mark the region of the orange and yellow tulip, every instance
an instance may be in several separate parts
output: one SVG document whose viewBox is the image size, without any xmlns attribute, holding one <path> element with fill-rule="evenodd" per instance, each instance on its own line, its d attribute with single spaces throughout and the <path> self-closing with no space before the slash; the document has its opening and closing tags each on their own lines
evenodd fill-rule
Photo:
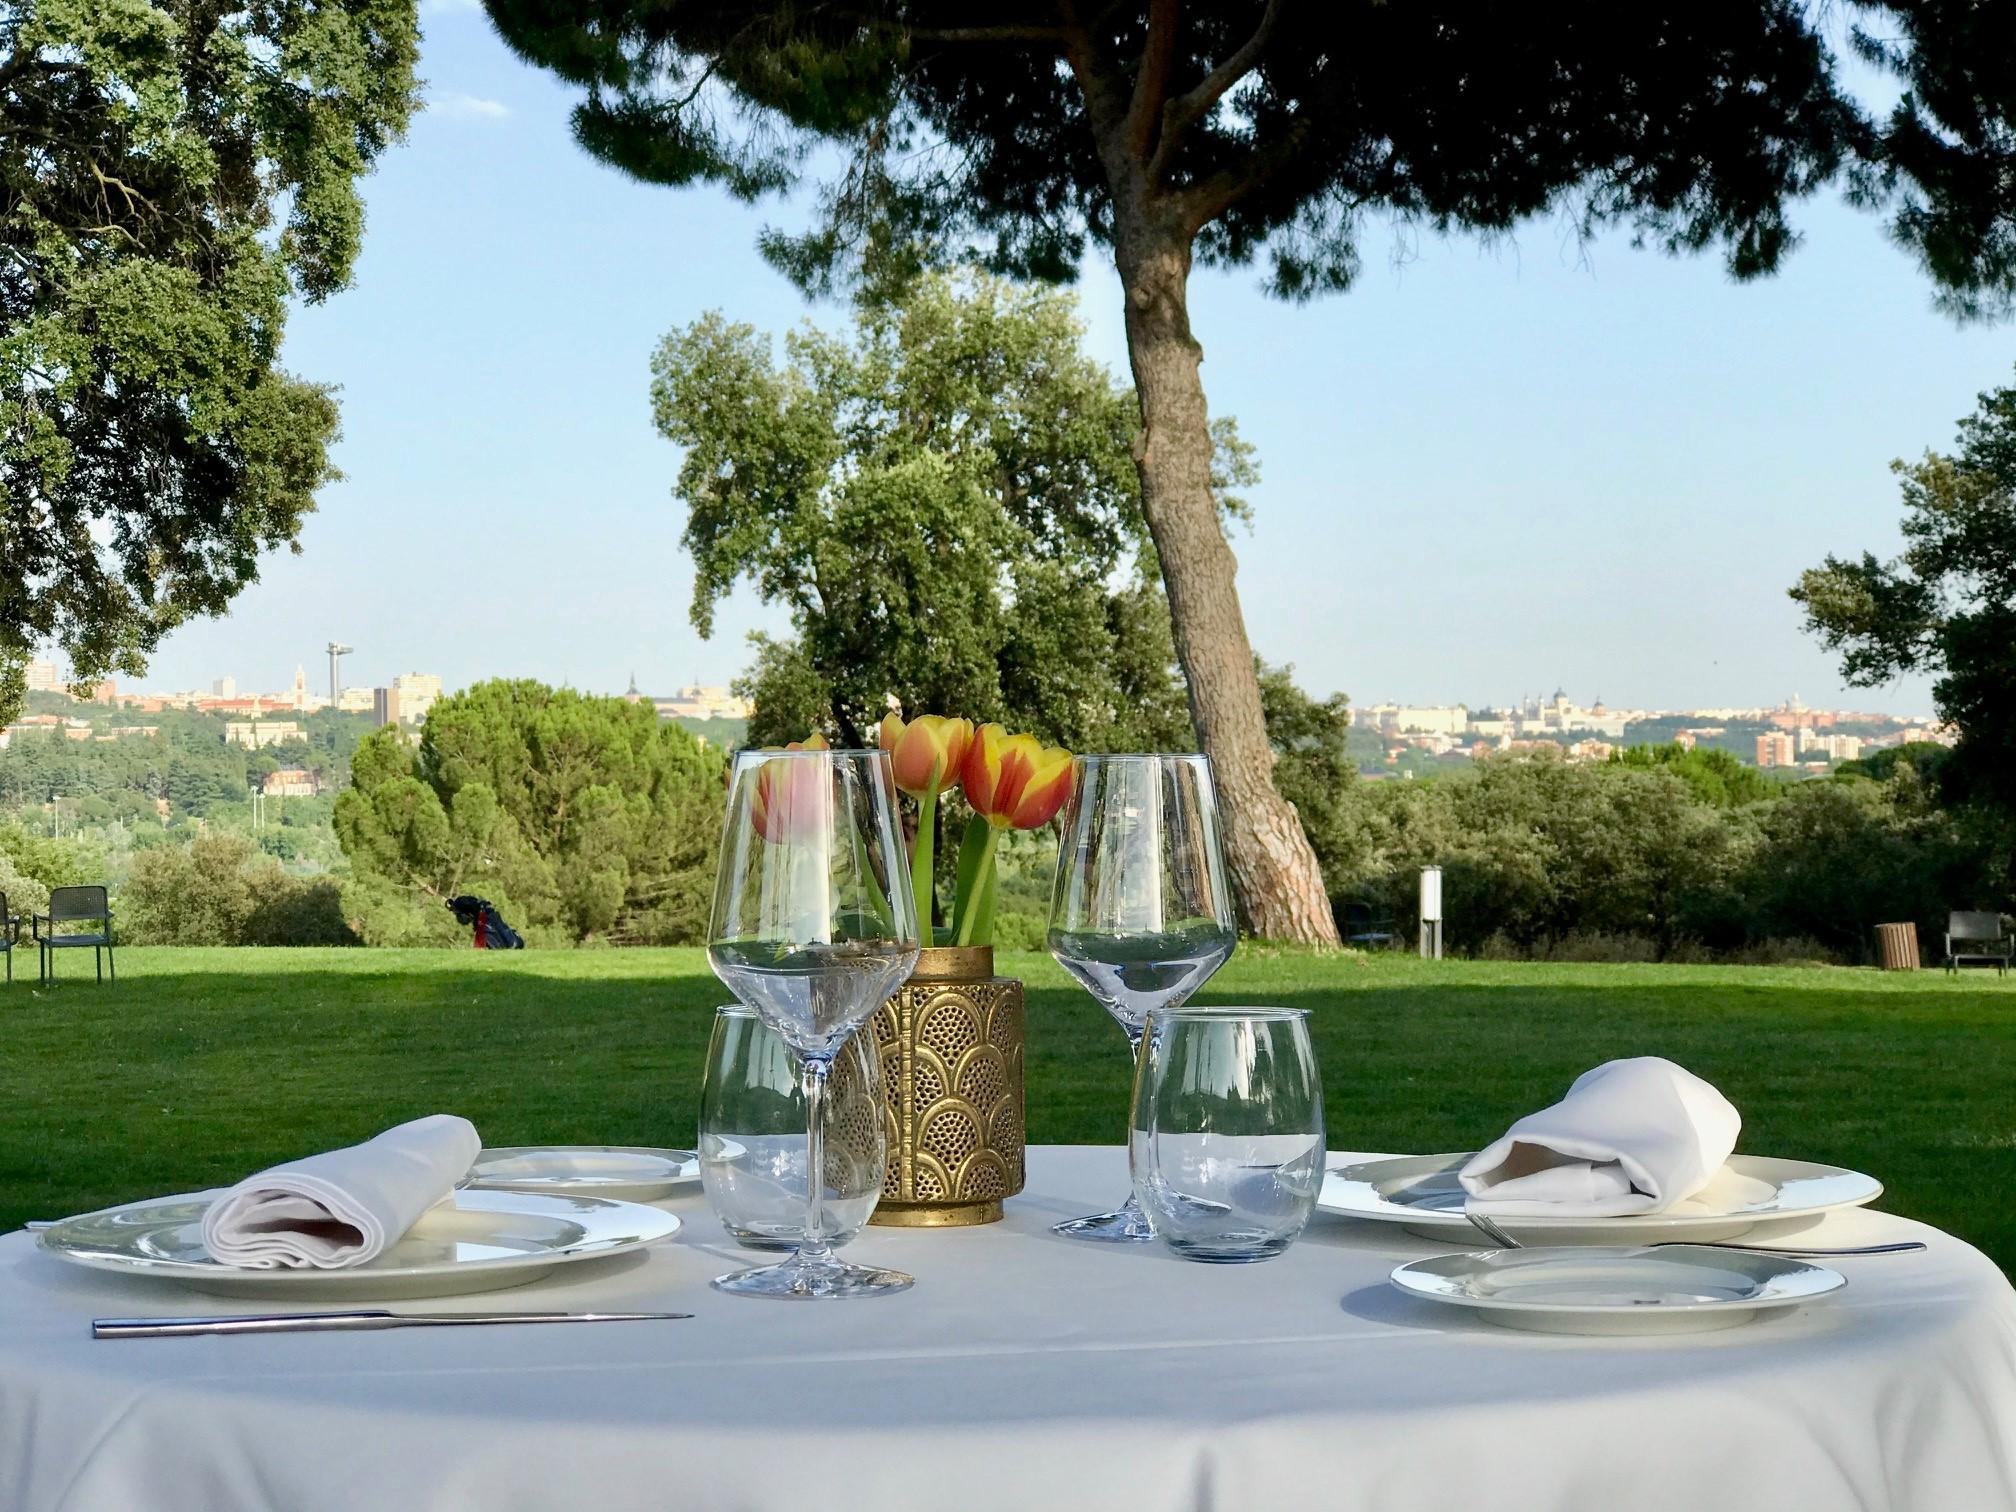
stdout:
<svg viewBox="0 0 2016 1512">
<path fill-rule="evenodd" d="M 919 817 L 911 859 L 913 896 L 921 927 L 929 938 L 933 915 L 937 799 L 941 792 L 958 784 L 964 759 L 973 737 L 973 725 L 965 719 L 924 714 L 906 724 L 894 711 L 882 720 L 878 733 L 879 747 L 889 753 L 897 788 L 919 799 Z"/>
<path fill-rule="evenodd" d="M 966 800 L 975 813 L 962 844 L 959 863 L 960 891 L 954 925 L 954 942 L 962 945 L 991 943 L 996 881 L 994 851 L 1000 836 L 1011 829 L 1035 829 L 1051 821 L 1071 793 L 1074 779 L 1073 755 L 1061 748 L 1047 747 L 1032 735 L 1009 735 L 999 724 L 987 724 L 975 731 L 961 773 Z"/>
<path fill-rule="evenodd" d="M 831 801 L 830 777 L 825 764 L 777 759 L 765 762 L 757 771 L 750 803 L 751 822 L 759 835 L 769 843 L 784 843 L 814 833 L 826 824 Z M 816 731 L 803 741 L 786 744 L 785 751 L 826 750 L 829 745 Z"/>
<path fill-rule="evenodd" d="M 1073 784 L 1073 756 L 1068 750 L 1045 746 L 1031 734 L 1008 735 L 999 724 L 987 724 L 974 733 L 961 775 L 968 804 L 995 829 L 1036 829 L 1052 819 L 1070 795 Z"/>
<path fill-rule="evenodd" d="M 969 720 L 924 714 L 907 723 L 892 711 L 881 723 L 878 733 L 879 747 L 889 753 L 898 789 L 920 799 L 956 787 L 975 730 Z"/>
</svg>

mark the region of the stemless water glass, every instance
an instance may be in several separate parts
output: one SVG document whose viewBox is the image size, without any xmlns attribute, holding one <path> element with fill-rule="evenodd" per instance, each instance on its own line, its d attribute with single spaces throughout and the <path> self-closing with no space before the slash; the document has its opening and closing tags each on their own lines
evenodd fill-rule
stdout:
<svg viewBox="0 0 2016 1512">
<path fill-rule="evenodd" d="M 738 1004 L 718 1008 L 709 1048 L 698 1128 L 698 1160 L 705 1194 L 718 1219 L 737 1242 L 758 1249 L 794 1249 L 805 1233 L 807 1151 L 806 1116 L 796 1059 L 784 1041 L 749 1008 Z M 856 1034 L 846 1041 L 834 1063 L 822 1109 L 823 1205 L 827 1245 L 836 1249 L 854 1238 L 866 1223 L 881 1194 L 886 1146 L 879 1059 L 869 1034 Z"/>
<path fill-rule="evenodd" d="M 1274 1258 L 1299 1236 L 1313 1211 L 1324 1177 L 1325 1140 L 1321 1085 L 1304 1010 L 1279 1008 L 1213 1008 L 1153 1012 L 1136 1074 L 1130 1132 L 1130 1164 L 1134 1188 L 1159 1237 L 1182 1258 L 1236 1264 Z"/>
<path fill-rule="evenodd" d="M 1179 1006 L 1225 962 L 1236 944 L 1236 928 L 1222 856 L 1212 770 L 1207 756 L 1147 754 L 1078 757 L 1073 794 L 1065 811 L 1047 935 L 1050 952 L 1121 1025 L 1137 1058 L 1149 1012 Z M 1119 1210 L 1060 1223 L 1054 1231 L 1076 1239 L 1144 1242 L 1154 1235 L 1134 1196 Z"/>
<path fill-rule="evenodd" d="M 805 1109 L 808 1171 L 825 1171 L 823 1102 L 833 1061 L 850 1037 L 910 974 L 920 950 L 917 922 L 895 814 L 893 773 L 886 752 L 814 749 L 738 752 L 731 774 L 708 948 L 711 966 L 732 992 L 784 1041 L 796 1064 Z M 794 1252 L 779 1263 L 716 1278 L 713 1285 L 727 1292 L 777 1298 L 816 1299 L 886 1294 L 913 1284 L 903 1272 L 851 1265 L 833 1256 L 824 1213 L 825 1181 L 808 1181 L 804 1231 Z"/>
</svg>

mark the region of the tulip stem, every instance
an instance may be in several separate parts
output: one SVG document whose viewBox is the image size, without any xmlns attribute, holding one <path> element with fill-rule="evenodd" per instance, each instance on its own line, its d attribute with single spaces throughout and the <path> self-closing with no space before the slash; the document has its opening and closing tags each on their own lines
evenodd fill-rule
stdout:
<svg viewBox="0 0 2016 1512">
<path fill-rule="evenodd" d="M 920 940 L 927 946 L 935 944 L 934 923 L 935 879 L 935 837 L 939 790 L 934 784 L 921 795 L 911 865 L 911 880 Z"/>
<path fill-rule="evenodd" d="M 960 882 L 954 943 L 958 945 L 986 944 L 992 941 L 975 937 L 991 933 L 991 928 L 983 927 L 983 920 L 991 924 L 991 903 L 996 870 L 994 852 L 1001 831 L 977 814 L 969 827 L 962 847 L 959 870 Z"/>
</svg>

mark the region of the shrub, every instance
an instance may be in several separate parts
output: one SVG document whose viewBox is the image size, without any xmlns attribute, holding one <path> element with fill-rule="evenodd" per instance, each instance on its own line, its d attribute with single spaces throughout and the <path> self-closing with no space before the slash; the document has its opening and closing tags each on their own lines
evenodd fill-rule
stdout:
<svg viewBox="0 0 2016 1512">
<path fill-rule="evenodd" d="M 318 945 L 355 943 L 356 937 L 343 917 L 338 888 L 332 879 L 291 876 L 243 836 L 216 831 L 199 835 L 187 846 L 160 846 L 136 853 L 117 907 L 119 934 L 130 943 L 196 946 L 241 945 Z"/>
<path fill-rule="evenodd" d="M 1966 811 L 1946 810 L 1909 764 L 1897 764 L 1885 780 L 1811 781 L 1787 785 L 1762 802 L 1735 802 L 1745 790 L 1720 764 L 1649 760 L 1584 766 L 1545 753 L 1485 757 L 1473 772 L 1430 782 L 1350 783 L 1330 815 L 1323 852 L 1333 901 L 1365 899 L 1392 915 L 1403 939 L 1417 928 L 1417 871 L 1426 864 L 1442 865 L 1447 948 L 1499 958 L 1576 959 L 1728 958 L 1868 959 L 1875 923 L 1909 920 L 1934 933 L 1948 907 L 1999 907 L 1997 843 Z"/>
</svg>

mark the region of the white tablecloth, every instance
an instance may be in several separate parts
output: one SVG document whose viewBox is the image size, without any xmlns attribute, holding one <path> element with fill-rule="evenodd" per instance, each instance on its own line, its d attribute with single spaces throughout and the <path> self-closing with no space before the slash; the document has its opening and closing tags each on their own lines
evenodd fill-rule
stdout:
<svg viewBox="0 0 2016 1512">
<path fill-rule="evenodd" d="M 953 1231 L 870 1230 L 849 1253 L 913 1270 L 918 1286 L 899 1298 L 814 1305 L 722 1297 L 705 1280 L 751 1257 L 725 1242 L 698 1194 L 672 1204 L 689 1222 L 681 1238 L 645 1256 L 589 1265 L 528 1287 L 438 1306 L 685 1308 L 691 1322 L 106 1342 L 87 1337 L 93 1315 L 259 1309 L 64 1266 L 17 1233 L 0 1240 L 0 1505 L 8 1512 L 520 1512 L 909 1512 L 1072 1509 L 1447 1512 L 1744 1512 L 2005 1512 L 2016 1505 L 2016 1294 L 1981 1253 L 1922 1225 L 1864 1212 L 1807 1231 L 1814 1243 L 1924 1237 L 1930 1253 L 1839 1261 L 1851 1285 L 1828 1301 L 1718 1333 L 1659 1339 L 1576 1339 L 1515 1333 L 1399 1296 L 1384 1281 L 1392 1264 L 1438 1248 L 1401 1232 L 1319 1215 L 1302 1242 L 1275 1262 L 1234 1268 L 1184 1263 L 1151 1246 L 1112 1247 L 1053 1239 L 1047 1224 L 1118 1200 L 1126 1182 L 1119 1149 L 1050 1147 L 1031 1151 L 1030 1189 L 1000 1225 Z"/>
</svg>

